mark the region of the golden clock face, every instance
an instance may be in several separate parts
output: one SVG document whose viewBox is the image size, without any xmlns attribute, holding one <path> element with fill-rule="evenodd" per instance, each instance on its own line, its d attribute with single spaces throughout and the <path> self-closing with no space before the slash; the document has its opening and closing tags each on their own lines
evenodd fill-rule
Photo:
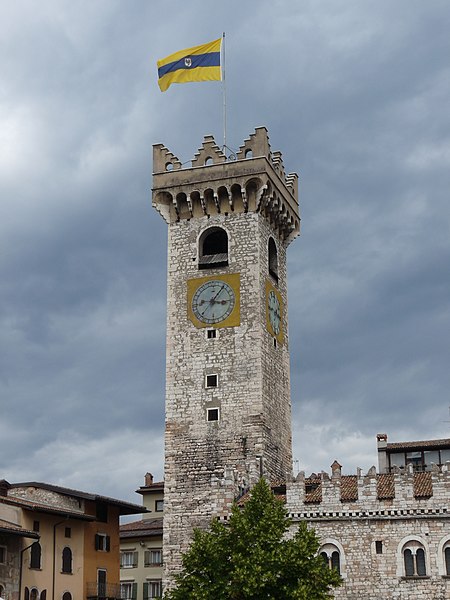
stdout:
<svg viewBox="0 0 450 600">
<path fill-rule="evenodd" d="M 192 323 L 198 328 L 205 327 L 225 327 L 238 326 L 240 323 L 240 278 L 239 274 L 234 274 L 230 275 L 225 275 L 191 279 L 187 282 L 188 302 L 188 316 Z"/>
<path fill-rule="evenodd" d="M 284 340 L 283 329 L 283 303 L 281 295 L 273 286 L 269 281 L 266 281 L 266 324 L 268 332 L 281 344 Z"/>
<path fill-rule="evenodd" d="M 214 279 L 205 282 L 197 288 L 192 299 L 192 312 L 198 320 L 206 324 L 215 324 L 225 320 L 231 313 L 235 305 L 235 295 L 232 287 L 224 281 Z"/>
<path fill-rule="evenodd" d="M 268 295 L 267 302 L 268 316 L 271 327 L 275 335 L 279 335 L 281 326 L 281 307 L 280 302 L 274 291 L 270 290 Z"/>
</svg>

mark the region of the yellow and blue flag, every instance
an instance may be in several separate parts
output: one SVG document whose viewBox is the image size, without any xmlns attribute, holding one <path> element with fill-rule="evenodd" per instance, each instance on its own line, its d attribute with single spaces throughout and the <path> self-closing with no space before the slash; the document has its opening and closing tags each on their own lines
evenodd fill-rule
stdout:
<svg viewBox="0 0 450 600">
<path fill-rule="evenodd" d="M 158 71 L 158 83 L 162 92 L 166 91 L 172 83 L 181 83 L 203 81 L 221 80 L 222 78 L 220 59 L 222 37 L 209 43 L 185 49 L 177 52 L 157 61 Z"/>
</svg>

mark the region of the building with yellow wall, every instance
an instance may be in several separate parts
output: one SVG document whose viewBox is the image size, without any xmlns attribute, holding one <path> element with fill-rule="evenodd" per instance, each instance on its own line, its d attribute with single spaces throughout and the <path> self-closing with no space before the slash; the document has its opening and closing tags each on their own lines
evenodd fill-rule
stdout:
<svg viewBox="0 0 450 600">
<path fill-rule="evenodd" d="M 8 587 L 0 581 L 5 592 L 5 600 L 83 600 L 120 599 L 119 558 L 119 516 L 142 513 L 142 507 L 115 499 L 43 483 L 33 482 L 12 484 L 3 481 L 0 490 L 0 524 L 28 533 L 35 537 L 27 539 L 24 534 L 17 549 L 17 565 L 15 581 L 8 581 Z"/>
</svg>

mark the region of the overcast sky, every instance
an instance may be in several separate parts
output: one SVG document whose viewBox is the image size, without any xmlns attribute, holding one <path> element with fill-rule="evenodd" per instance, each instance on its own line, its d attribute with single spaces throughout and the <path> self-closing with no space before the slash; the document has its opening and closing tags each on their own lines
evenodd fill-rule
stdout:
<svg viewBox="0 0 450 600">
<path fill-rule="evenodd" d="M 387 432 L 390 441 L 450 437 L 450 233 L 450 5 L 448 0 L 268 0 L 186 1 L 122 0 L 2 0 L 0 10 L 0 477 L 14 482 L 36 479 L 141 503 L 135 492 L 148 470 L 161 480 L 163 469 L 166 267 L 167 225 L 151 207 L 152 144 L 162 142 L 183 162 L 191 160 L 206 133 L 222 143 L 222 88 L 219 82 L 175 85 L 162 94 L 157 85 L 156 60 L 180 49 L 217 39 L 225 31 L 229 146 L 236 149 L 257 126 L 267 126 L 272 150 L 282 150 L 286 171 L 298 171 L 302 233 L 289 248 L 289 308 L 295 469 L 326 471 L 336 458 L 347 473 L 376 464 L 376 433 Z"/>
</svg>

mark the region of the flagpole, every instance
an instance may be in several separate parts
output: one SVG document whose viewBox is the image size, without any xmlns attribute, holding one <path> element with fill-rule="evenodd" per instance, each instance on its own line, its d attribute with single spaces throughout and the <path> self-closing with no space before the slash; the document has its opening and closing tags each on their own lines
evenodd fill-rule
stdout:
<svg viewBox="0 0 450 600">
<path fill-rule="evenodd" d="M 226 152 L 226 124 L 227 126 L 226 119 L 226 92 L 225 69 L 225 32 L 223 32 L 222 39 L 222 71 L 223 105 L 223 151 Z"/>
</svg>

